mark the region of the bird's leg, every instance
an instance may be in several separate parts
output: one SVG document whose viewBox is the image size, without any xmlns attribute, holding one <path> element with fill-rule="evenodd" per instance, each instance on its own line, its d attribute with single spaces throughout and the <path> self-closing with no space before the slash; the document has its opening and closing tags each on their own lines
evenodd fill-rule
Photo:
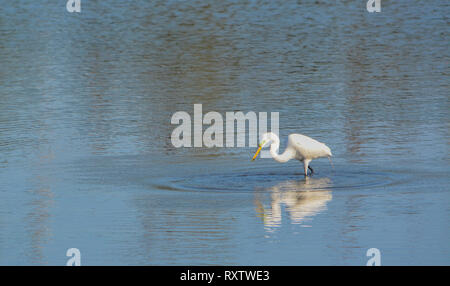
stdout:
<svg viewBox="0 0 450 286">
<path fill-rule="evenodd" d="M 307 159 L 306 159 L 302 162 L 304 163 L 304 167 L 305 177 L 309 175 L 307 173 L 309 165 L 309 164 L 311 160 Z"/>
<path fill-rule="evenodd" d="M 310 166 L 308 166 L 308 168 L 311 172 L 311 176 L 314 172 L 314 171 L 312 167 Z"/>
</svg>

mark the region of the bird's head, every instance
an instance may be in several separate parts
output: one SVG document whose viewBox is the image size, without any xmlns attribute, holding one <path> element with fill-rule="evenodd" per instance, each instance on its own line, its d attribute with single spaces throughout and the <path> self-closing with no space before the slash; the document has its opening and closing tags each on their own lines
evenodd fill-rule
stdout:
<svg viewBox="0 0 450 286">
<path fill-rule="evenodd" d="M 272 143 L 273 140 L 272 135 L 271 133 L 266 133 L 261 137 L 261 141 L 255 154 L 252 159 L 252 161 L 254 161 L 260 152 L 262 148 L 264 148 L 268 146 Z"/>
</svg>

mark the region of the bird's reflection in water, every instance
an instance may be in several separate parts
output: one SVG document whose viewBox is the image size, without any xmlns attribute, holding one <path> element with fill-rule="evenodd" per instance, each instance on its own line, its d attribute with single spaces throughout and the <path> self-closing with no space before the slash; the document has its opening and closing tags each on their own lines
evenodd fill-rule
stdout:
<svg viewBox="0 0 450 286">
<path fill-rule="evenodd" d="M 308 177 L 300 181 L 291 180 L 280 183 L 268 189 L 270 197 L 270 207 L 265 207 L 261 192 L 256 193 L 255 202 L 258 216 L 262 217 L 265 226 L 269 231 L 280 226 L 282 221 L 282 208 L 284 207 L 290 218 L 291 223 L 296 224 L 302 224 L 312 217 L 325 210 L 327 204 L 332 198 L 331 189 L 332 185 L 330 179 L 326 178 L 315 179 Z"/>
</svg>

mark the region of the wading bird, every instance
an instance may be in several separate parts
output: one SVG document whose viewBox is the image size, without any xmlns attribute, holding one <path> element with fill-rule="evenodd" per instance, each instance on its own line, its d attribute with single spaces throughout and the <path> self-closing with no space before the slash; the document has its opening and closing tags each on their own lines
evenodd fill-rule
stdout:
<svg viewBox="0 0 450 286">
<path fill-rule="evenodd" d="M 331 164 L 331 158 L 332 154 L 330 148 L 324 144 L 307 136 L 299 134 L 292 134 L 288 136 L 288 146 L 282 154 L 278 154 L 278 152 L 280 141 L 277 135 L 271 132 L 263 134 L 261 142 L 251 161 L 255 160 L 262 148 L 270 145 L 270 155 L 277 161 L 283 163 L 288 161 L 291 159 L 296 159 L 303 162 L 305 175 L 306 177 L 308 169 L 314 174 L 314 170 L 309 165 L 311 160 L 323 157 L 328 157 Z"/>
</svg>

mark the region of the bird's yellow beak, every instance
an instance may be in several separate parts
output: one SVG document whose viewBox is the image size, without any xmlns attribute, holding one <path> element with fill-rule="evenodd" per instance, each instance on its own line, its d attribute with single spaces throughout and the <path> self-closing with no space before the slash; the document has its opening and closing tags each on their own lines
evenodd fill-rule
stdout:
<svg viewBox="0 0 450 286">
<path fill-rule="evenodd" d="M 262 148 L 264 142 L 263 141 L 260 145 L 259 143 L 259 146 L 255 154 L 252 159 L 252 161 L 254 161 L 260 152 Z"/>
</svg>

